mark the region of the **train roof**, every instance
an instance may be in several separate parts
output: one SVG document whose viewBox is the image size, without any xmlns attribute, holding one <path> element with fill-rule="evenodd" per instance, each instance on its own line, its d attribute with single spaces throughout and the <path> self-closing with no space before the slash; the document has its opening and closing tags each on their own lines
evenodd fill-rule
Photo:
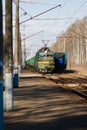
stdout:
<svg viewBox="0 0 87 130">
<path fill-rule="evenodd" d="M 63 52 L 57 52 L 53 54 L 55 55 L 53 56 L 61 57 L 67 54 Z"/>
<path fill-rule="evenodd" d="M 44 47 L 40 49 L 39 49 L 37 53 L 44 52 L 44 51 L 51 52 L 51 51 L 48 47 Z"/>
</svg>

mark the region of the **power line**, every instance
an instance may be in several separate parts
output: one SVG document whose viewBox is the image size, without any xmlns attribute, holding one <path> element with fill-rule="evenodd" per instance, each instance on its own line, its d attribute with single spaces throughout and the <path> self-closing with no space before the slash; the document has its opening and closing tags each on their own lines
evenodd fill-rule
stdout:
<svg viewBox="0 0 87 130">
<path fill-rule="evenodd" d="M 40 19 L 32 19 L 35 20 L 64 20 L 65 19 L 76 20 L 78 18 L 42 18 L 44 19 L 38 18 Z"/>
<path fill-rule="evenodd" d="M 22 24 L 32 19 L 37 17 L 50 11 L 60 6 L 61 8 L 61 4 L 58 5 L 45 11 L 34 16 L 21 22 L 19 23 Z"/>
<path fill-rule="evenodd" d="M 28 13 L 20 6 L 19 7 L 24 13 L 25 16 L 26 14 L 31 18 L 33 17 Z M 13 1 L 16 6 L 16 2 L 13 0 Z"/>
<path fill-rule="evenodd" d="M 80 9 L 78 9 L 73 13 L 72 17 L 77 13 L 78 13 L 81 8 L 87 3 L 87 0 L 85 0 L 81 5 L 79 8 Z"/>
<path fill-rule="evenodd" d="M 87 3 L 87 0 L 85 0 L 80 6 L 73 14 L 71 17 L 72 19 L 75 14 L 76 16 L 76 12 L 77 14 L 81 8 Z M 63 29 L 65 25 L 66 25 L 71 21 L 67 21 L 62 27 Z M 73 30 L 71 30 L 75 33 L 79 36 L 80 36 L 78 33 Z"/>
<path fill-rule="evenodd" d="M 29 36 L 24 38 L 23 40 L 22 38 L 22 41 L 32 37 L 44 31 L 45 30 L 42 30 L 38 32 Z"/>
<path fill-rule="evenodd" d="M 63 7 L 67 4 L 69 0 L 66 0 L 64 4 L 61 6 Z"/>
<path fill-rule="evenodd" d="M 61 9 L 65 7 L 63 6 L 67 6 L 66 5 L 69 1 L 70 0 L 66 0 L 65 2 L 61 7 Z M 55 23 L 53 23 L 52 22 L 51 27 L 55 25 L 56 25 L 56 21 Z M 53 18 L 51 21 L 55 19 L 57 22 L 57 19 L 57 18 Z M 59 20 L 61 20 L 63 18 L 59 18 L 61 19 L 58 19 Z M 73 20 L 76 20 L 74 17 Z M 69 19 L 73 19 L 71 18 L 69 18 Z M 58 31 L 57 29 L 56 33 Z M 37 19 L 32 19 L 35 20 Z M 45 19 L 46 19 L 46 18 L 45 17 Z M 48 18 L 47 19 L 48 21 Z M 64 20 L 64 17 L 63 19 Z M 65 17 L 65 19 L 66 19 L 66 18 Z M 38 20 L 39 20 L 39 19 L 38 18 Z M 47 24 L 46 23 L 46 25 L 47 25 Z M 54 33 L 53 32 L 53 34 L 54 34 Z M 52 35 L 52 34 L 51 33 L 51 35 Z M 68 18 L 67 18 L 67 19 L 68 19 Z"/>
<path fill-rule="evenodd" d="M 20 0 L 21 4 L 22 3 L 28 4 L 27 3 L 31 4 L 35 4 L 36 6 L 36 4 L 41 5 L 56 5 L 52 3 L 48 3 L 38 2 L 28 2 Z"/>
</svg>

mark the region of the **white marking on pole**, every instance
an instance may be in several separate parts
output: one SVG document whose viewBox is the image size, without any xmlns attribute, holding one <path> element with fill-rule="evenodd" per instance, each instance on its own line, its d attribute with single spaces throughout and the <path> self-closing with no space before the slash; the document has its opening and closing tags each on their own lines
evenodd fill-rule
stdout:
<svg viewBox="0 0 87 130">
<path fill-rule="evenodd" d="M 6 75 L 5 73 L 5 92 L 6 106 L 6 111 L 10 111 L 13 110 L 13 75 L 11 73 L 7 73 Z"/>
</svg>

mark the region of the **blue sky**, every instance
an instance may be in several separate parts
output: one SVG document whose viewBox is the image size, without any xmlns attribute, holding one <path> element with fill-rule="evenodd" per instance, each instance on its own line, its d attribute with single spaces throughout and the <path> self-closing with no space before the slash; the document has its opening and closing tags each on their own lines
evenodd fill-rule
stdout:
<svg viewBox="0 0 87 130">
<path fill-rule="evenodd" d="M 30 18 L 30 16 L 35 16 L 47 10 L 56 6 L 57 5 L 61 4 L 61 8 L 59 7 L 56 8 L 33 19 L 26 22 L 22 24 L 20 24 L 20 29 L 22 37 L 23 40 L 24 37 L 33 36 L 23 41 L 22 41 L 22 45 L 23 45 L 25 41 L 26 49 L 27 54 L 27 58 L 30 57 L 34 56 L 36 51 L 40 48 L 44 46 L 42 40 L 46 40 L 45 43 L 49 46 L 53 43 L 54 43 L 57 37 L 58 36 L 63 32 L 68 29 L 70 25 L 74 22 L 79 19 L 83 19 L 86 15 L 87 17 L 87 0 L 49 0 L 20 0 L 20 7 L 24 10 L 23 12 L 20 8 L 20 22 Z M 16 7 L 14 3 L 13 4 L 13 18 L 14 20 L 13 24 L 15 24 L 15 7 Z M 5 1 L 3 0 L 3 13 L 5 13 L 5 5 L 4 7 Z M 28 14 L 24 15 L 24 13 L 25 12 Z M 14 39 L 15 37 L 15 33 L 14 34 Z M 12 31 L 15 32 L 14 30 Z M 35 34 L 37 35 L 32 35 Z"/>
</svg>

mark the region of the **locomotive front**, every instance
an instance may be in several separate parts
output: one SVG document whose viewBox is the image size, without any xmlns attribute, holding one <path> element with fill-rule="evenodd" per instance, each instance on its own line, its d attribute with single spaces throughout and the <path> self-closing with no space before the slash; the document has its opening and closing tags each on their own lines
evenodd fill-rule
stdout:
<svg viewBox="0 0 87 130">
<path fill-rule="evenodd" d="M 45 51 L 39 53 L 38 60 L 38 71 L 44 73 L 51 73 L 54 69 L 54 63 L 53 52 L 45 50 Z"/>
</svg>

